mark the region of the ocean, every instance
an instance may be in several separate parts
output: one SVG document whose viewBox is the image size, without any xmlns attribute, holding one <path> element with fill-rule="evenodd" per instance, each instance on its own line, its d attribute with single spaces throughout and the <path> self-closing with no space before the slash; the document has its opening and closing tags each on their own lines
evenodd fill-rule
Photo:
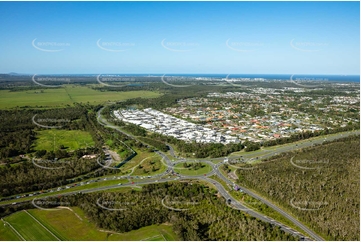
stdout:
<svg viewBox="0 0 361 242">
<path fill-rule="evenodd" d="M 179 77 L 210 78 L 215 78 L 219 79 L 226 78 L 228 75 L 228 79 L 241 78 L 248 78 L 253 79 L 257 78 L 269 80 L 288 80 L 299 81 L 319 81 L 342 82 L 360 82 L 360 75 L 302 75 L 282 74 L 166 74 L 165 77 L 175 76 Z M 146 77 L 144 76 L 159 77 L 165 75 L 163 74 L 113 74 L 119 76 L 132 76 L 134 77 L 139 76 Z"/>
</svg>

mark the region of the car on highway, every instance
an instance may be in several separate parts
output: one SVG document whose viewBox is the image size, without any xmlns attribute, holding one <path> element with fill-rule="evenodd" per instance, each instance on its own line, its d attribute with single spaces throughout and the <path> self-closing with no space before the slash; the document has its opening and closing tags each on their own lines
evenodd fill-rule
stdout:
<svg viewBox="0 0 361 242">
<path fill-rule="evenodd" d="M 122 183 L 117 184 L 120 185 L 122 185 Z"/>
</svg>

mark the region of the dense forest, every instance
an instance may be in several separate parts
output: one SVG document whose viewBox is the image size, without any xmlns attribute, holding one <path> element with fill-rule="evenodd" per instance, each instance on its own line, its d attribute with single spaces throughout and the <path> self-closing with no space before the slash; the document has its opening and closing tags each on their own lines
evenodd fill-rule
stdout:
<svg viewBox="0 0 361 242">
<path fill-rule="evenodd" d="M 145 185 L 140 192 L 133 190 L 126 192 L 111 192 L 84 194 L 55 198 L 58 202 L 66 202 L 71 204 L 71 206 L 78 206 L 83 209 L 87 217 L 99 227 L 104 229 L 121 232 L 125 232 L 154 224 L 169 223 L 173 225 L 173 229 L 181 240 L 205 241 L 232 240 L 295 240 L 296 238 L 289 234 L 283 231 L 278 227 L 254 218 L 237 210 L 232 209 L 226 205 L 224 198 L 217 196 L 217 192 L 204 185 L 185 183 L 163 183 Z M 188 210 L 178 211 L 171 210 L 162 205 L 162 200 L 166 197 L 168 205 L 182 207 L 181 201 Z"/>
<path fill-rule="evenodd" d="M 359 224 L 360 218 L 360 140 L 360 136 L 351 136 L 299 151 L 281 154 L 258 165 L 253 169 L 244 170 L 240 169 L 237 172 L 239 179 L 239 183 L 258 192 L 273 202 L 279 205 L 292 213 L 301 221 L 305 222 L 314 230 L 330 240 L 360 240 Z"/>
<path fill-rule="evenodd" d="M 0 119 L 2 123 L 0 127 L 0 161 L 4 163 L 8 163 L 12 162 L 10 158 L 18 155 L 33 152 L 33 145 L 36 138 L 36 131 L 46 129 L 40 126 L 59 127 L 65 130 L 85 130 L 93 133 L 98 148 L 100 145 L 95 131 L 91 131 L 94 126 L 94 122 L 91 122 L 88 112 L 89 107 L 75 104 L 75 107 L 71 107 L 45 110 L 27 109 L 0 110 Z"/>
<path fill-rule="evenodd" d="M 60 109 L 40 110 L 27 110 L 17 109 L 5 111 L 0 109 L 0 119 L 3 123 L 0 127 L 0 164 L 0 197 L 4 197 L 25 192 L 44 190 L 60 186 L 79 180 L 87 178 L 100 176 L 120 171 L 109 169 L 103 170 L 94 159 L 82 159 L 82 155 L 93 154 L 100 155 L 100 158 L 104 158 L 104 153 L 102 147 L 107 140 L 111 140 L 112 148 L 128 150 L 128 148 L 121 142 L 125 142 L 130 146 L 143 148 L 142 144 L 125 136 L 120 133 L 115 133 L 110 129 L 105 128 L 96 121 L 96 112 L 101 106 L 91 106 L 75 104 L 75 107 L 69 107 Z M 42 125 L 61 127 L 61 130 L 81 130 L 89 132 L 92 138 L 95 143 L 94 147 L 70 151 L 60 148 L 53 151 L 39 150 L 34 150 L 34 143 L 37 138 L 37 131 L 46 129 L 35 124 L 33 120 Z M 56 169 L 44 169 L 34 164 L 33 161 L 38 165 Z M 56 156 L 57 162 L 51 162 Z M 23 157 L 19 157 L 23 154 L 27 155 Z M 40 161 L 35 160 L 41 157 Z M 49 161 L 45 165 L 44 161 Z"/>
</svg>

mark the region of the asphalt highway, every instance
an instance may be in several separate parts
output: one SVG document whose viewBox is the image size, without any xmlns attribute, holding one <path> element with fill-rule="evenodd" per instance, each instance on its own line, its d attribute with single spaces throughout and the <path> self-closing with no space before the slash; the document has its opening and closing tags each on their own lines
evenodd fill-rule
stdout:
<svg viewBox="0 0 361 242">
<path fill-rule="evenodd" d="M 231 207 L 246 213 L 261 220 L 278 226 L 285 231 L 306 240 L 311 240 L 311 239 L 300 233 L 273 219 L 263 215 L 251 209 L 238 201 L 228 193 L 221 183 L 208 177 L 214 175 L 216 175 L 227 184 L 235 183 L 221 173 L 219 168 L 225 157 L 211 159 L 198 159 L 198 161 L 206 163 L 212 167 L 212 170 L 206 174 L 199 175 L 195 176 L 179 175 L 176 178 L 168 176 L 170 178 L 164 178 L 164 176 L 174 174 L 174 166 L 179 163 L 184 162 L 194 162 L 194 159 L 181 159 L 175 155 L 175 151 L 171 145 L 167 144 L 170 154 L 174 158 L 172 162 L 167 155 L 159 151 L 154 152 L 161 157 L 168 169 L 164 172 L 145 179 L 141 181 L 136 180 L 132 181 L 132 177 L 130 175 L 118 177 L 119 178 L 129 178 L 129 183 L 119 185 L 108 185 L 68 192 L 65 191 L 60 194 L 55 195 L 43 196 L 37 199 L 42 199 L 62 195 L 68 195 L 75 194 L 80 192 L 85 193 L 95 192 L 122 187 L 131 187 L 162 182 L 168 182 L 185 179 L 196 179 L 205 181 L 214 185 L 218 191 L 225 199 L 227 204 Z M 255 159 L 262 159 L 270 157 L 280 153 L 308 147 L 317 144 L 321 144 L 325 141 L 329 141 L 355 134 L 360 134 L 359 130 L 355 131 L 352 131 L 325 136 L 321 138 L 315 138 L 295 143 L 283 145 L 276 147 L 269 147 L 253 152 L 245 153 L 242 155 L 232 156 L 232 158 Z M 244 192 L 267 205 L 275 210 L 294 223 L 298 227 L 304 231 L 315 240 L 325 240 L 315 233 L 302 223 L 286 212 L 266 199 L 243 187 L 237 184 Z M 98 111 L 97 117 L 98 123 L 116 130 L 128 136 L 133 139 L 138 140 L 134 136 L 120 129 L 116 126 L 103 119 L 100 114 L 103 108 Z M 0 206 L 11 206 L 16 200 L 9 200 L 7 203 Z M 28 202 L 32 199 L 37 198 L 37 196 L 27 198 L 27 201 L 19 202 L 17 204 Z M 218 165 L 211 161 L 219 161 Z"/>
</svg>

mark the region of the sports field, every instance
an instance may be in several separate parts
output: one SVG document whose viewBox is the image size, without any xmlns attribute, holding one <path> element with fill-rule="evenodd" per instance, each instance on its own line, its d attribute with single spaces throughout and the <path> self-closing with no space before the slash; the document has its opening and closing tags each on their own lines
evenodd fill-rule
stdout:
<svg viewBox="0 0 361 242">
<path fill-rule="evenodd" d="M 0 241 L 5 241 L 9 240 L 11 241 L 18 240 L 22 240 L 20 236 L 17 236 L 16 232 L 6 223 L 3 221 L 1 221 L 0 224 Z"/>
<path fill-rule="evenodd" d="M 7 90 L 0 90 L 0 109 L 7 109 L 17 107 L 40 107 L 44 108 L 59 107 L 63 107 L 67 105 L 71 105 L 75 102 L 82 103 L 99 104 L 111 101 L 119 101 L 137 97 L 148 98 L 154 98 L 162 95 L 158 93 L 150 91 L 144 91 L 110 92 L 105 91 L 103 92 L 95 90 L 85 86 L 65 85 L 64 87 L 56 88 L 45 88 L 41 90 L 32 90 L 11 92 Z"/>
<path fill-rule="evenodd" d="M 43 240 L 52 241 L 59 240 L 32 217 L 26 212 L 24 211 L 20 211 L 4 219 L 4 220 L 10 224 L 6 226 L 11 226 L 20 234 L 23 239 L 32 241 L 37 240 Z"/>
<path fill-rule="evenodd" d="M 168 240 L 178 240 L 177 236 L 173 233 L 171 225 L 155 225 L 144 227 L 140 229 L 124 233 L 118 233 L 110 231 L 106 231 L 98 228 L 85 217 L 83 211 L 76 207 L 71 207 L 73 208 L 49 211 L 36 209 L 28 210 L 29 214 L 24 211 L 18 212 L 4 219 L 13 226 L 24 239 L 29 240 L 57 240 L 55 237 L 61 240 L 79 240 L 105 241 L 109 240 L 113 241 L 136 240 L 161 241 Z M 8 225 L 4 226 L 1 223 L 0 236 L 0 240 L 22 240 L 13 232 L 12 232 Z M 34 216 L 35 220 L 30 215 Z"/>
<path fill-rule="evenodd" d="M 91 136 L 88 132 L 79 130 L 68 130 L 52 129 L 50 130 L 44 130 L 38 131 L 37 139 L 35 143 L 35 150 L 45 150 L 50 151 L 59 149 L 62 144 L 68 151 L 94 146 L 94 142 Z"/>
</svg>

